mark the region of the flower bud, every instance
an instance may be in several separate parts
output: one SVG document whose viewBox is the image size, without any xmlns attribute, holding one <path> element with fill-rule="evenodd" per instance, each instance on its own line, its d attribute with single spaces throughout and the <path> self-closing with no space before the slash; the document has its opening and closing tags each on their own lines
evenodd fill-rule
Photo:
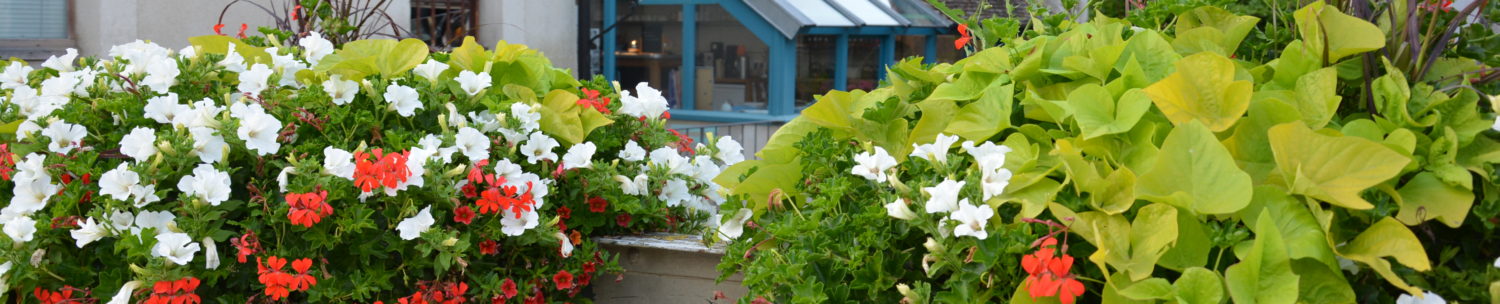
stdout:
<svg viewBox="0 0 1500 304">
<path fill-rule="evenodd" d="M 446 177 L 452 177 L 457 176 L 464 173 L 467 169 L 467 164 L 461 164 L 445 172 L 444 175 Z"/>
<path fill-rule="evenodd" d="M 897 199 L 885 205 L 888 215 L 894 218 L 905 220 L 911 220 L 916 218 L 917 214 L 912 211 L 907 205 L 906 200 L 902 198 L 897 198 Z"/>
<path fill-rule="evenodd" d="M 135 274 L 143 276 L 148 275 L 147 270 L 135 264 L 129 264 L 129 269 Z"/>
<path fill-rule="evenodd" d="M 934 238 L 929 237 L 923 245 L 930 252 L 941 252 L 946 248 L 942 244 L 938 243 Z"/>
<path fill-rule="evenodd" d="M 442 242 L 441 245 L 445 247 L 451 247 L 455 245 L 457 242 L 459 240 L 453 237 L 450 237 Z"/>
<path fill-rule="evenodd" d="M 896 285 L 899 294 L 903 295 L 903 301 L 910 303 L 917 303 L 918 296 L 911 290 L 910 286 L 904 283 L 901 283 Z"/>
<path fill-rule="evenodd" d="M 437 119 L 440 129 L 443 133 L 447 133 L 448 131 L 448 122 L 447 115 L 445 114 L 439 114 Z"/>
<path fill-rule="evenodd" d="M 167 156 L 176 156 L 176 152 L 170 142 L 165 140 L 158 143 L 157 146 L 158 153 Z"/>
</svg>

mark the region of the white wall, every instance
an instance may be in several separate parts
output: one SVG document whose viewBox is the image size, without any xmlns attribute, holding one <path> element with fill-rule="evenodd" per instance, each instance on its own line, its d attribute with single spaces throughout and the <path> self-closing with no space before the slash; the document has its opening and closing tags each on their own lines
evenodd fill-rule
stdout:
<svg viewBox="0 0 1500 304">
<path fill-rule="evenodd" d="M 74 23 L 78 48 L 83 55 L 105 56 L 110 46 L 129 42 L 137 39 L 150 40 L 165 47 L 176 49 L 187 46 L 189 37 L 213 34 L 213 26 L 218 23 L 220 14 L 232 0 L 76 0 Z M 224 33 L 231 35 L 238 32 L 240 23 L 248 24 L 252 33 L 257 26 L 271 26 L 274 18 L 259 7 L 248 3 L 242 2 L 231 7 L 224 16 Z M 410 0 L 394 0 L 387 12 L 404 28 L 410 23 Z M 266 7 L 279 9 L 281 5 L 293 0 L 251 0 Z"/>
<path fill-rule="evenodd" d="M 519 43 L 541 52 L 549 58 L 556 67 L 572 70 L 574 75 L 578 75 L 577 68 L 577 6 L 574 0 L 480 0 L 479 5 L 479 24 L 477 41 L 488 48 L 492 48 L 500 39 L 512 43 Z"/>
</svg>

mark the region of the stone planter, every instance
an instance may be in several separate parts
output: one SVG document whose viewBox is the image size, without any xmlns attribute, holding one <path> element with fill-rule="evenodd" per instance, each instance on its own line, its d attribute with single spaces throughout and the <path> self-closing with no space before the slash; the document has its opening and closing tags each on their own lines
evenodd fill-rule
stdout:
<svg viewBox="0 0 1500 304">
<path fill-rule="evenodd" d="M 734 275 L 721 284 L 715 284 L 719 272 L 715 268 L 724 253 L 723 245 L 705 247 L 699 236 L 675 234 L 650 234 L 637 236 L 611 236 L 597 239 L 604 249 L 620 255 L 619 262 L 625 270 L 622 280 L 616 281 L 614 277 L 598 277 L 593 285 L 596 303 L 658 303 L 662 304 L 685 303 L 699 304 L 712 302 L 716 292 L 721 291 L 730 298 L 724 302 L 732 302 L 749 292 L 741 284 L 741 275 Z"/>
</svg>

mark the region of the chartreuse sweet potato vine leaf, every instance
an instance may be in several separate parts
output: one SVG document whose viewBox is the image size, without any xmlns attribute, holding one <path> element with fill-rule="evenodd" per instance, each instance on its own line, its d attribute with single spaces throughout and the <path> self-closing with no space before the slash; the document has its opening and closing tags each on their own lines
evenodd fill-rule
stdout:
<svg viewBox="0 0 1500 304">
<path fill-rule="evenodd" d="M 1365 264 L 1375 271 L 1393 285 L 1412 294 L 1422 294 L 1420 289 L 1409 285 L 1399 276 L 1395 273 L 1390 262 L 1384 258 L 1389 257 L 1410 268 L 1417 271 L 1427 271 L 1432 268 L 1422 244 L 1408 228 L 1395 219 L 1387 217 L 1377 222 L 1343 246 L 1336 249 L 1337 253 L 1344 258 Z"/>
<path fill-rule="evenodd" d="M 235 52 L 245 58 L 247 64 L 263 63 L 268 65 L 272 63 L 272 59 L 268 53 L 263 48 L 250 45 L 238 39 L 227 36 L 215 35 L 189 37 L 190 44 L 194 46 L 196 50 L 202 54 L 226 54 L 228 50 L 228 44 L 232 43 L 235 44 Z"/>
<path fill-rule="evenodd" d="M 386 78 L 391 78 L 405 73 L 423 62 L 428 57 L 428 49 L 426 44 L 420 40 L 408 38 L 400 41 L 389 39 L 374 39 L 354 41 L 346 44 L 339 50 L 321 60 L 315 70 L 343 75 L 345 79 L 361 79 L 368 75 L 380 75 Z"/>
<path fill-rule="evenodd" d="M 542 99 L 542 107 L 536 108 L 541 115 L 540 126 L 542 131 L 561 140 L 563 144 L 570 145 L 581 143 L 587 135 L 595 129 L 614 122 L 597 111 L 587 110 L 577 104 L 578 96 L 563 90 L 553 90 Z"/>
<path fill-rule="evenodd" d="M 1250 80 L 1235 80 L 1235 63 L 1223 56 L 1209 51 L 1185 57 L 1176 63 L 1176 72 L 1146 88 L 1145 92 L 1174 125 L 1180 126 L 1192 120 L 1202 121 L 1211 131 L 1218 132 L 1227 130 L 1247 111 L 1251 100 L 1252 84 Z"/>
<path fill-rule="evenodd" d="M 1178 278 L 1176 282 L 1170 283 L 1164 278 L 1151 278 L 1134 283 L 1120 290 L 1118 294 L 1132 300 L 1144 301 L 1155 300 L 1175 300 L 1179 303 L 1219 303 L 1224 297 L 1224 287 L 1219 275 L 1205 268 L 1199 267 L 1187 268 Z"/>
<path fill-rule="evenodd" d="M 1264 185 L 1256 187 L 1251 205 L 1236 214 L 1240 219 L 1244 220 L 1246 225 L 1260 235 L 1260 225 L 1261 213 L 1268 213 L 1286 245 L 1287 254 L 1293 259 L 1307 258 L 1322 263 L 1325 268 L 1335 271 L 1339 270 L 1332 248 L 1327 244 L 1325 232 L 1310 211 L 1299 201 L 1280 188 L 1274 186 Z"/>
<path fill-rule="evenodd" d="M 1273 126 L 1268 132 L 1272 150 L 1283 182 L 1292 193 L 1303 195 L 1350 209 L 1369 209 L 1374 207 L 1360 196 L 1361 191 L 1395 177 L 1410 159 L 1381 144 L 1361 138 L 1348 136 L 1332 136 L 1315 133 L 1300 121 Z"/>
<path fill-rule="evenodd" d="M 1107 264 L 1128 275 L 1133 282 L 1150 278 L 1158 260 L 1177 240 L 1177 208 L 1163 204 L 1152 204 L 1139 209 L 1133 222 L 1127 222 L 1123 215 L 1110 215 L 1095 211 L 1086 212 L 1075 214 L 1078 219 L 1073 229 L 1100 249 L 1088 258 L 1099 265 Z"/>
<path fill-rule="evenodd" d="M 1190 54 L 1206 51 L 1211 51 L 1227 56 L 1233 54 L 1243 40 L 1255 26 L 1259 18 L 1252 16 L 1240 16 L 1217 7 L 1203 6 L 1180 14 L 1176 22 L 1176 37 L 1172 43 L 1174 47 L 1179 53 Z"/>
<path fill-rule="evenodd" d="M 1400 188 L 1397 198 L 1402 207 L 1395 218 L 1406 225 L 1417 225 L 1428 220 L 1435 219 L 1452 228 L 1457 228 L 1461 226 L 1468 214 L 1475 201 L 1475 195 L 1471 190 L 1447 184 L 1442 181 L 1434 174 L 1430 172 L 1423 172 L 1418 174 Z M 1463 178 L 1470 178 L 1469 173 L 1464 171 Z"/>
<path fill-rule="evenodd" d="M 1321 128 L 1327 124 L 1335 114 L 1342 99 L 1337 93 L 1337 68 L 1330 67 L 1317 70 L 1302 76 L 1296 81 L 1295 96 L 1295 101 L 1305 123 L 1312 128 Z"/>
<path fill-rule="evenodd" d="M 454 68 L 478 72 L 482 72 L 492 56 L 482 45 L 478 44 L 472 36 L 467 36 L 459 47 L 453 49 L 450 53 L 448 64 Z"/>
<path fill-rule="evenodd" d="M 1104 87 L 1096 84 L 1087 84 L 1072 91 L 1068 96 L 1067 104 L 1083 132 L 1084 138 L 1089 139 L 1104 135 L 1128 132 L 1150 108 L 1151 102 L 1145 93 L 1138 89 L 1132 89 L 1126 92 L 1116 101 Z"/>
<path fill-rule="evenodd" d="M 1324 62 L 1333 63 L 1347 56 L 1375 50 L 1385 46 L 1385 34 L 1375 25 L 1365 20 L 1342 13 L 1337 8 L 1318 1 L 1307 5 L 1293 13 L 1297 28 L 1302 40 L 1308 43 L 1314 54 L 1326 54 Z"/>
<path fill-rule="evenodd" d="M 1005 129 L 1011 127 L 1010 117 L 1013 111 L 1014 88 L 1012 83 L 1002 83 L 997 81 L 984 88 L 984 92 L 974 101 L 961 107 L 952 122 L 944 129 L 944 133 L 954 134 L 966 140 L 980 141 L 985 140 Z"/>
<path fill-rule="evenodd" d="M 1236 166 L 1234 159 L 1208 128 L 1196 121 L 1189 121 L 1174 129 L 1166 138 L 1153 166 L 1140 177 L 1137 187 L 1138 195 L 1144 199 L 1185 208 L 1197 214 L 1226 214 L 1238 211 L 1250 202 L 1252 188 L 1250 176 Z"/>
<path fill-rule="evenodd" d="M 1234 265 L 1225 270 L 1225 278 L 1231 297 L 1235 303 L 1296 303 L 1298 294 L 1299 276 L 1293 272 L 1282 236 L 1274 220 L 1270 218 L 1270 212 L 1261 212 L 1257 220 L 1256 238 L 1250 250 Z"/>
</svg>

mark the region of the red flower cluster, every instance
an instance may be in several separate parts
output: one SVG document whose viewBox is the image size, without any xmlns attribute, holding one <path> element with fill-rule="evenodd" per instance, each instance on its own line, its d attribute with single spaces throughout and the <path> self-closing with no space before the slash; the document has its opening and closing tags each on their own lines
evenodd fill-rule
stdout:
<svg viewBox="0 0 1500 304">
<path fill-rule="evenodd" d="M 971 34 L 966 24 L 960 22 L 957 26 L 957 30 L 960 34 L 959 38 L 954 41 L 955 49 L 963 49 L 972 39 Z"/>
<path fill-rule="evenodd" d="M 174 281 L 158 281 L 153 286 L 151 296 L 143 303 L 150 304 L 194 304 L 202 302 L 200 296 L 196 294 L 196 289 L 200 283 L 198 278 L 188 277 Z"/>
<path fill-rule="evenodd" d="M 558 270 L 560 271 L 553 276 L 553 280 L 556 286 L 556 289 L 561 290 L 570 289 L 574 287 L 574 278 L 572 274 L 566 270 Z"/>
<path fill-rule="evenodd" d="M 429 304 L 433 303 L 450 304 L 454 304 L 465 303 L 467 299 L 464 296 L 468 288 L 467 284 L 462 282 L 457 283 L 447 282 L 430 282 L 424 281 L 418 283 L 418 291 L 410 296 L 398 299 L 398 303 L 403 304 Z"/>
<path fill-rule="evenodd" d="M 669 129 L 669 131 L 679 139 L 674 143 L 679 151 L 685 153 L 695 153 L 693 146 L 693 139 L 683 134 L 678 131 L 673 129 Z"/>
<path fill-rule="evenodd" d="M 1040 240 L 1040 247 L 1034 254 L 1022 256 L 1021 266 L 1029 275 L 1024 282 L 1029 285 L 1027 291 L 1032 298 L 1057 296 L 1062 304 L 1073 304 L 1076 297 L 1081 296 L 1085 290 L 1083 284 L 1070 273 L 1074 258 L 1068 254 L 1058 252 L 1057 247 L 1058 242 L 1055 238 L 1048 236 Z"/>
<path fill-rule="evenodd" d="M 585 94 L 585 98 L 579 99 L 576 103 L 582 106 L 593 108 L 597 111 L 604 114 L 611 114 L 611 112 L 608 108 L 611 99 L 607 97 L 600 97 L 600 92 L 596 90 L 592 90 L 587 88 L 581 88 L 581 92 Z"/>
<path fill-rule="evenodd" d="M 1431 0 L 1429 1 L 1424 1 L 1418 4 L 1418 8 L 1424 10 L 1431 12 L 1436 12 L 1440 10 L 1444 12 L 1450 12 L 1453 0 Z"/>
<path fill-rule="evenodd" d="M 495 298 L 492 298 L 492 301 L 497 300 L 501 302 L 516 297 L 518 294 L 518 288 L 516 283 L 512 279 L 508 278 L 504 280 L 501 286 L 502 293 Z"/>
<path fill-rule="evenodd" d="M 631 220 L 631 216 L 627 213 L 622 213 L 616 217 L 616 221 L 617 225 L 623 228 L 628 228 L 630 224 Z"/>
<path fill-rule="evenodd" d="M 247 263 L 247 257 L 253 255 L 261 250 L 258 238 L 253 231 L 250 231 L 237 238 L 231 239 L 232 244 L 236 249 L 237 262 L 241 263 Z"/>
<path fill-rule="evenodd" d="M 507 209 L 517 214 L 531 210 L 536 203 L 530 190 L 532 186 L 528 181 L 526 192 L 518 194 L 518 186 L 504 186 L 507 182 L 503 176 L 496 176 L 492 173 L 485 173 L 482 168 L 488 165 L 488 160 L 482 160 L 470 169 L 468 176 L 468 183 L 462 188 L 466 198 L 478 198 L 475 203 L 479 208 L 478 213 L 483 214 L 492 214 Z"/>
<path fill-rule="evenodd" d="M 270 256 L 263 264 L 258 258 L 259 281 L 266 286 L 264 294 L 276 300 L 288 297 L 291 291 L 305 291 L 318 283 L 315 278 L 308 273 L 312 264 L 311 260 L 307 258 L 299 259 L 291 262 L 293 269 L 297 274 L 282 271 L 289 260 L 274 256 Z"/>
<path fill-rule="evenodd" d="M 454 221 L 457 222 L 462 223 L 466 225 L 471 224 L 475 216 L 475 214 L 469 206 L 460 206 L 454 210 Z"/>
<path fill-rule="evenodd" d="M 0 177 L 7 181 L 12 179 L 12 173 L 15 169 L 15 162 L 14 155 L 10 150 L 8 144 L 0 144 Z"/>
<path fill-rule="evenodd" d="M 407 166 L 407 161 L 410 151 L 405 151 L 398 153 L 383 153 L 382 149 L 377 148 L 369 153 L 360 150 L 354 153 L 356 169 L 353 176 L 355 185 L 365 192 L 372 192 L 379 187 L 390 188 L 396 188 L 398 184 L 407 181 L 411 174 Z"/>
<path fill-rule="evenodd" d="M 46 304 L 79 303 L 92 300 L 87 297 L 88 291 L 78 289 L 71 286 L 66 285 L 56 292 L 39 287 L 34 290 L 34 295 L 40 303 Z M 75 291 L 79 291 L 83 293 L 83 297 L 77 298 L 72 297 Z"/>
<path fill-rule="evenodd" d="M 327 190 L 318 190 L 318 191 L 307 193 L 290 193 L 286 194 L 286 201 L 290 206 L 288 217 L 293 224 L 310 228 L 315 224 L 320 222 L 323 218 L 332 215 L 334 211 L 332 207 L 325 202 L 328 194 Z"/>
<path fill-rule="evenodd" d="M 591 212 L 600 213 L 607 211 L 607 207 L 609 203 L 605 198 L 595 196 L 597 197 L 592 197 L 587 200 L 588 205 Z"/>
</svg>

